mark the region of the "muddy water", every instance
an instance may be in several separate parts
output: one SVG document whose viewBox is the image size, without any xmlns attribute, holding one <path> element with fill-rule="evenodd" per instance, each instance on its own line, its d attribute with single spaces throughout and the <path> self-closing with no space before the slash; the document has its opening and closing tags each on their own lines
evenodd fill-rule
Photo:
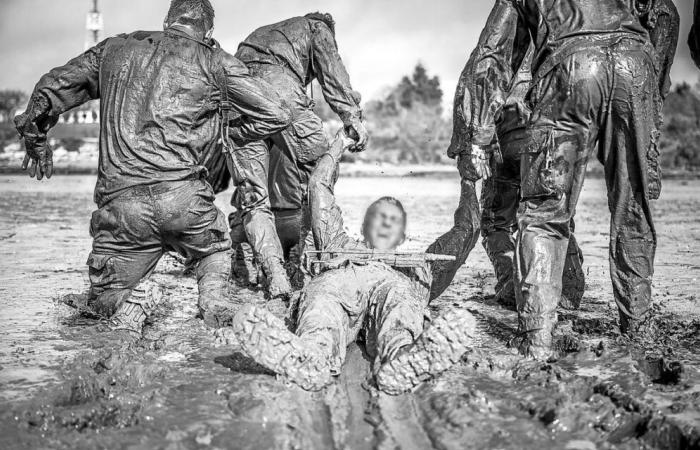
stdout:
<svg viewBox="0 0 700 450">
<path fill-rule="evenodd" d="M 581 312 L 563 312 L 561 320 L 583 339 L 577 351 L 553 364 L 536 364 L 520 360 L 506 345 L 514 336 L 516 314 L 500 309 L 490 297 L 494 281 L 485 254 L 479 245 L 447 293 L 431 306 L 434 313 L 454 304 L 473 310 L 483 330 L 480 349 L 465 356 L 463 364 L 412 394 L 394 398 L 379 394 L 367 382 L 368 364 L 359 346 L 351 348 L 343 375 L 329 389 L 313 395 L 281 382 L 232 348 L 217 346 L 212 332 L 195 319 L 196 285 L 172 259 L 162 262 L 155 276 L 167 288 L 168 296 L 141 341 L 127 345 L 101 329 L 97 322 L 79 317 L 59 300 L 67 295 L 81 295 L 88 285 L 84 263 L 90 248 L 88 225 L 94 179 L 90 177 L 58 177 L 43 183 L 19 177 L 2 177 L 0 187 L 0 448 L 488 448 L 689 448 L 700 445 L 700 313 L 697 303 L 697 282 L 700 275 L 700 183 L 666 182 L 663 200 L 655 204 L 660 245 L 655 283 L 659 331 L 640 345 L 630 345 L 618 336 L 607 265 L 607 205 L 602 182 L 589 179 L 577 215 L 577 236 L 586 256 L 587 290 Z M 341 178 L 337 191 L 351 233 L 359 229 L 362 210 L 378 195 L 393 195 L 404 201 L 409 214 L 409 249 L 422 249 L 449 226 L 458 195 L 457 179 Z M 264 301 L 259 293 L 238 290 L 234 302 Z M 284 305 L 271 302 L 269 308 L 283 315 Z M 219 204 L 226 209 L 225 194 Z"/>
</svg>

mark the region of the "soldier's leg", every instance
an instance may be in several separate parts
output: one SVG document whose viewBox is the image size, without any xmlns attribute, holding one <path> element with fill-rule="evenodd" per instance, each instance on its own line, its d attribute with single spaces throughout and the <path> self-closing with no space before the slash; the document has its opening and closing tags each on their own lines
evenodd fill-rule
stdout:
<svg viewBox="0 0 700 450">
<path fill-rule="evenodd" d="M 495 288 L 496 300 L 504 306 L 515 311 L 515 292 L 513 278 L 513 271 L 515 248 L 514 232 L 518 229 L 516 216 L 518 208 L 520 193 L 520 158 L 519 151 L 508 151 L 507 141 L 502 141 L 501 146 L 503 159 L 502 163 L 492 162 L 492 169 L 493 177 L 483 182 L 482 191 L 482 214 L 481 229 L 483 237 L 482 243 L 493 266 L 497 281 Z"/>
<path fill-rule="evenodd" d="M 242 214 L 244 226 L 248 240 L 260 262 L 268 281 L 268 290 L 272 297 L 288 295 L 292 290 L 282 264 L 283 260 L 283 254 L 281 244 L 276 231 L 268 193 L 269 144 L 263 141 L 259 141 L 248 144 L 243 148 L 236 151 L 236 157 L 242 168 L 242 174 L 237 172 L 234 166 L 231 170 L 234 175 L 236 190 L 232 203 Z"/>
<path fill-rule="evenodd" d="M 310 229 L 310 211 L 306 202 L 306 191 L 308 181 L 320 157 L 328 151 L 329 143 L 324 131 L 321 119 L 309 109 L 302 109 L 297 111 L 292 126 L 275 136 L 273 140 L 281 152 L 280 159 L 284 164 L 279 164 L 279 173 L 286 173 L 283 184 L 281 180 L 276 183 L 279 191 L 276 195 L 279 204 L 288 208 L 297 206 L 301 208 L 300 235 L 298 239 L 302 249 L 312 240 Z"/>
<path fill-rule="evenodd" d="M 473 171 L 467 157 L 459 157 L 458 167 L 461 178 L 461 190 L 459 204 L 454 216 L 454 225 L 448 232 L 441 236 L 432 244 L 428 247 L 427 252 L 432 253 L 452 255 L 456 257 L 456 261 L 446 263 L 440 262 L 432 264 L 432 275 L 433 279 L 431 287 L 430 298 L 435 299 L 446 290 L 452 281 L 458 269 L 463 265 L 479 238 L 480 211 L 475 184 L 477 177 Z"/>
<path fill-rule="evenodd" d="M 534 104 L 529 140 L 521 159 L 521 201 L 518 214 L 519 229 L 516 250 L 516 295 L 519 318 L 519 332 L 522 338 L 520 349 L 522 353 L 540 359 L 552 357 L 552 333 L 557 320 L 556 308 L 561 296 L 563 271 L 569 245 L 570 225 L 584 180 L 588 155 L 596 143 L 605 100 L 609 94 L 608 81 L 609 60 L 604 50 L 595 49 L 577 53 L 563 62 L 535 87 L 537 94 Z M 560 92 L 569 92 L 567 97 L 560 96 Z"/>
<path fill-rule="evenodd" d="M 93 213 L 90 230 L 93 237 L 93 249 L 88 260 L 89 274 L 91 285 L 88 304 L 96 313 L 110 318 L 111 328 L 139 333 L 144 322 L 162 296 L 158 287 L 147 281 L 162 254 L 162 246 L 155 221 L 152 204 L 149 197 L 123 194 Z"/>
<path fill-rule="evenodd" d="M 159 210 L 162 222 L 161 227 L 164 246 L 173 250 L 186 257 L 189 262 L 195 263 L 199 292 L 198 304 L 200 313 L 207 324 L 211 326 L 222 326 L 230 322 L 233 313 L 229 296 L 229 284 L 231 264 L 230 254 L 231 242 L 225 215 L 214 204 L 215 196 L 211 186 L 202 180 L 187 181 L 177 188 L 165 193 L 158 198 Z"/>
<path fill-rule="evenodd" d="M 395 395 L 408 391 L 423 382 L 438 376 L 460 360 L 461 356 L 473 346 L 476 328 L 476 322 L 472 315 L 464 309 L 452 309 L 435 319 L 427 329 L 423 331 L 424 318 L 427 311 L 426 290 L 398 274 L 396 279 L 383 282 L 373 293 L 368 312 L 367 335 L 368 350 L 375 359 L 375 374 L 378 387 L 386 393 Z"/>
<path fill-rule="evenodd" d="M 243 216 L 240 211 L 233 211 L 228 218 L 232 243 L 232 251 L 231 266 L 232 276 L 237 284 L 243 287 L 255 287 L 261 282 L 262 276 L 260 272 L 259 264 L 256 259 L 253 249 L 248 242 L 243 220 Z"/>
<path fill-rule="evenodd" d="M 326 273 L 314 279 L 307 287 L 299 303 L 296 335 L 289 331 L 282 321 L 264 309 L 248 305 L 237 312 L 234 318 L 231 332 L 246 354 L 265 367 L 288 378 L 305 389 L 318 390 L 329 384 L 333 374 L 338 374 L 345 357 L 347 345 L 355 339 L 359 328 L 357 324 L 364 318 L 365 302 L 364 296 L 358 296 L 356 290 L 342 288 L 352 285 L 352 274 L 334 271 Z"/>
<path fill-rule="evenodd" d="M 620 313 L 620 328 L 623 333 L 635 334 L 649 317 L 652 297 L 652 279 L 654 271 L 654 260 L 657 240 L 651 211 L 650 198 L 657 197 L 660 189 L 656 164 L 658 131 L 656 125 L 660 103 L 654 83 L 655 76 L 651 60 L 647 53 L 637 44 L 626 46 L 622 44 L 616 50 L 616 74 L 611 115 L 605 131 L 603 153 L 611 214 L 610 257 L 610 268 L 614 294 Z"/>
</svg>

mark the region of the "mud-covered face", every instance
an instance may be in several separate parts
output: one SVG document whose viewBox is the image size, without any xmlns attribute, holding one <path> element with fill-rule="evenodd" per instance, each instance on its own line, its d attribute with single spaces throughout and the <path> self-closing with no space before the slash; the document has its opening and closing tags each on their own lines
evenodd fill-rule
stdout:
<svg viewBox="0 0 700 450">
<path fill-rule="evenodd" d="M 378 201 L 369 208 L 366 213 L 363 228 L 363 235 L 368 246 L 375 249 L 384 251 L 389 250 L 393 250 L 401 244 L 405 238 L 405 234 L 406 218 L 403 209 L 397 205 L 387 201 Z"/>
</svg>

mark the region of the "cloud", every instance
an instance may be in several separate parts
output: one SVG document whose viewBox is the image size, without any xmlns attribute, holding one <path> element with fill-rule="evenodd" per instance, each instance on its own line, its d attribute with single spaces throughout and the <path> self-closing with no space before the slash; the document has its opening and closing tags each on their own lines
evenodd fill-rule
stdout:
<svg viewBox="0 0 700 450">
<path fill-rule="evenodd" d="M 424 63 L 430 74 L 440 76 L 447 103 L 452 95 L 460 72 L 474 46 L 493 2 L 476 0 L 213 0 L 217 15 L 215 35 L 226 49 L 233 52 L 240 41 L 256 27 L 290 17 L 318 10 L 332 13 L 337 21 L 338 43 L 355 87 L 368 99 L 376 96 L 411 71 L 418 61 Z M 83 51 L 84 35 L 85 14 L 92 2 L 87 0 L 0 0 L 0 56 L 4 69 L 0 74 L 0 88 L 19 88 L 28 91 L 43 73 Z M 141 29 L 160 29 L 169 4 L 168 0 L 101 0 L 100 5 L 105 21 L 105 34 L 109 35 Z M 690 60 L 685 41 L 690 24 L 692 7 L 691 0 L 681 0 L 676 2 L 683 21 L 678 53 L 672 74 L 675 82 L 684 81 L 695 83 L 700 74 Z"/>
</svg>

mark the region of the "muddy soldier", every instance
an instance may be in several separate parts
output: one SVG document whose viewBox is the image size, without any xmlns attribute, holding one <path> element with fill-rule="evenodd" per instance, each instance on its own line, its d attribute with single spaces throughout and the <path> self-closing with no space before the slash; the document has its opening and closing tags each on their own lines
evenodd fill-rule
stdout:
<svg viewBox="0 0 700 450">
<path fill-rule="evenodd" d="M 466 120 L 472 160 L 479 175 L 488 174 L 489 147 L 495 132 L 495 123 L 515 74 L 531 44 L 535 47 L 532 69 L 533 79 L 526 101 L 531 112 L 526 128 L 527 137 L 521 151 L 521 201 L 518 213 L 518 234 L 515 261 L 516 292 L 522 353 L 539 358 L 550 358 L 553 327 L 556 322 L 556 307 L 562 291 L 561 279 L 571 231 L 570 226 L 583 182 L 588 158 L 594 155 L 604 164 L 611 216 L 610 263 L 614 294 L 620 314 L 620 326 L 623 333 L 635 334 L 649 317 L 656 235 L 651 216 L 650 201 L 659 197 L 660 189 L 658 155 L 659 119 L 662 100 L 658 73 L 668 73 L 658 60 L 670 62 L 673 58 L 658 57 L 647 29 L 640 19 L 637 5 L 631 2 L 599 0 L 497 0 L 471 59 L 471 73 L 462 115 Z"/>
<path fill-rule="evenodd" d="M 197 264 L 200 309 L 207 323 L 218 324 L 217 311 L 225 305 L 230 265 L 227 251 L 231 245 L 225 216 L 214 205 L 213 189 L 204 181 L 205 169 L 198 164 L 201 154 L 216 144 L 219 123 L 218 112 L 222 97 L 226 96 L 240 116 L 239 123 L 230 131 L 238 142 L 261 139 L 290 125 L 290 113 L 267 83 L 252 76 L 241 62 L 218 47 L 212 39 L 214 12 L 208 0 L 173 0 L 164 23 L 164 31 L 138 32 L 108 38 L 83 54 L 43 76 L 35 88 L 26 112 L 16 118 L 17 128 L 24 138 L 27 154 L 24 165 L 38 179 L 52 175 L 52 155 L 45 136 L 60 114 L 91 99 L 101 99 L 100 158 L 94 197 L 98 210 L 93 213 L 90 229 L 94 246 L 88 260 L 91 287 L 89 305 L 101 315 L 110 316 L 112 328 L 139 331 L 157 296 L 157 288 L 146 280 L 165 250 L 176 251 Z"/>
<path fill-rule="evenodd" d="M 393 252 L 405 239 L 406 213 L 398 200 L 386 196 L 374 202 L 365 213 L 361 241 L 351 239 L 344 230 L 342 215 L 333 193 L 341 153 L 354 143 L 341 133 L 320 161 L 309 182 L 308 194 L 315 247 L 321 252 L 308 255 L 310 265 L 321 271 L 306 286 L 299 301 L 296 317 L 296 336 L 287 330 L 283 322 L 263 308 L 248 305 L 235 313 L 232 330 L 221 330 L 223 338 L 233 334 L 232 340 L 241 344 L 245 352 L 259 363 L 307 389 L 315 390 L 326 386 L 340 370 L 346 354 L 346 348 L 363 330 L 368 353 L 374 358 L 374 371 L 378 387 L 387 393 L 396 394 L 409 390 L 426 379 L 439 374 L 455 363 L 474 341 L 475 319 L 463 309 L 453 310 L 434 320 L 429 328 L 423 331 L 428 302 L 442 293 L 473 247 L 477 238 L 478 208 L 459 207 L 455 215 L 455 226 L 428 248 L 428 253 L 408 267 L 390 256 L 386 260 L 372 256 Z M 436 265 L 430 263 L 438 250 L 445 260 Z"/>
<path fill-rule="evenodd" d="M 274 145 L 295 163 L 296 176 L 280 180 L 281 199 L 293 210 L 300 206 L 308 177 L 319 157 L 327 151 L 328 143 L 323 131 L 321 119 L 312 111 L 313 104 L 305 89 L 315 78 L 319 82 L 325 99 L 342 121 L 346 130 L 357 140 L 352 151 L 363 151 L 368 139 L 368 134 L 362 122 L 359 95 L 351 89 L 349 77 L 339 55 L 335 38 L 335 23 L 329 14 L 311 13 L 257 29 L 240 44 L 236 57 L 245 63 L 252 74 L 271 83 L 292 111 L 292 125 L 267 139 L 247 144 L 236 150 L 234 157 L 240 168 L 231 170 L 237 188 L 231 203 L 241 212 L 245 234 L 261 264 L 268 281 L 268 289 L 271 296 L 283 296 L 291 293 L 291 286 L 282 265 L 283 251 L 274 224 L 268 192 L 268 184 L 270 149 Z M 231 219 L 234 240 L 240 241 L 242 237 L 236 232 L 235 213 Z"/>
<path fill-rule="evenodd" d="M 482 208 L 481 225 L 482 243 L 493 266 L 497 281 L 495 288 L 495 299 L 506 308 L 516 310 L 516 305 L 513 269 L 515 250 L 515 233 L 517 229 L 517 213 L 520 197 L 520 151 L 530 113 L 525 103 L 525 98 L 531 79 L 530 71 L 532 55 L 532 51 L 528 51 L 504 103 L 500 116 L 496 121 L 496 135 L 492 144 L 493 152 L 490 163 L 491 177 L 483 183 L 481 200 Z M 562 282 L 563 289 L 560 305 L 569 309 L 575 309 L 579 307 L 585 286 L 585 277 L 582 267 L 582 254 L 573 235 L 571 233 Z M 454 132 L 448 155 L 453 158 L 465 152 L 466 123 L 461 117 L 466 87 L 472 72 L 471 64 L 467 64 L 460 77 L 454 103 Z"/>
</svg>

